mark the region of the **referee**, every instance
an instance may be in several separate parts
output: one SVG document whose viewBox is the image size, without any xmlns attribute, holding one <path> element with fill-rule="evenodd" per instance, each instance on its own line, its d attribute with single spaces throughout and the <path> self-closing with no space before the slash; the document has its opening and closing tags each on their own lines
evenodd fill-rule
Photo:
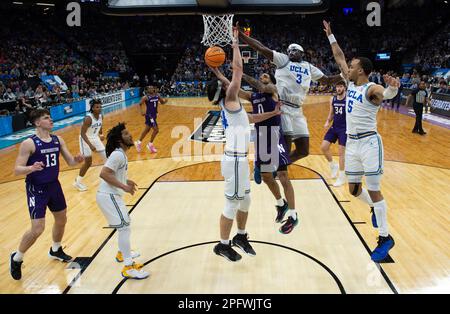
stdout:
<svg viewBox="0 0 450 314">
<path fill-rule="evenodd" d="M 418 88 L 414 89 L 409 96 L 408 103 L 411 103 L 411 99 L 413 102 L 413 107 L 416 117 L 416 121 L 412 133 L 417 133 L 421 135 L 425 135 L 427 133 L 423 130 L 422 123 L 423 109 L 425 104 L 429 102 L 429 95 L 426 89 L 426 85 L 424 81 L 420 81 Z"/>
</svg>

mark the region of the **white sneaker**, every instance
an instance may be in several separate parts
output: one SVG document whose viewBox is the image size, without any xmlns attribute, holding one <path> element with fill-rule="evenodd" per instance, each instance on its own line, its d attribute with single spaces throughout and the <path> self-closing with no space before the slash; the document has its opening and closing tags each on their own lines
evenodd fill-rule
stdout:
<svg viewBox="0 0 450 314">
<path fill-rule="evenodd" d="M 330 167 L 331 174 L 331 178 L 336 178 L 339 170 L 339 165 L 335 163 L 333 163 Z"/>
<path fill-rule="evenodd" d="M 133 263 L 132 265 L 128 266 L 124 266 L 122 272 L 121 272 L 123 277 L 126 278 L 132 279 L 136 279 L 141 280 L 139 279 L 144 279 L 150 276 L 150 273 L 147 272 L 142 270 L 143 265 L 141 264 Z"/>
<path fill-rule="evenodd" d="M 118 251 L 117 255 L 116 256 L 116 261 L 120 263 L 124 261 L 122 252 Z M 131 251 L 131 258 L 134 259 L 140 256 L 140 253 L 133 251 Z"/>
<path fill-rule="evenodd" d="M 345 184 L 346 182 L 345 177 L 339 176 L 339 177 L 333 185 L 333 187 L 339 187 Z"/>
<path fill-rule="evenodd" d="M 140 153 L 142 151 L 141 142 L 136 141 L 134 142 L 137 152 Z"/>
<path fill-rule="evenodd" d="M 73 186 L 79 190 L 79 191 L 84 192 L 82 191 L 87 191 L 87 186 L 83 185 L 83 184 L 76 181 L 73 184 Z"/>
</svg>

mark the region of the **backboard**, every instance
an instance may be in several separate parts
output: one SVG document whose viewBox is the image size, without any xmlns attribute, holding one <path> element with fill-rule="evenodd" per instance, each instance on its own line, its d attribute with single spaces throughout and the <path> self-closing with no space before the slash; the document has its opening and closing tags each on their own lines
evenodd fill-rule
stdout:
<svg viewBox="0 0 450 314">
<path fill-rule="evenodd" d="M 328 8 L 329 0 L 102 0 L 102 9 L 104 13 L 115 15 L 187 15 L 210 14 L 222 14 L 226 13 L 239 14 L 303 14 L 325 12 Z"/>
</svg>

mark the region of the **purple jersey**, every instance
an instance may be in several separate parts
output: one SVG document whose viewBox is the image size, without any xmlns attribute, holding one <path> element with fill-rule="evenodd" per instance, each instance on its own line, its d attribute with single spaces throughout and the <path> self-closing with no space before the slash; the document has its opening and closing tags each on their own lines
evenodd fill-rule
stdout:
<svg viewBox="0 0 450 314">
<path fill-rule="evenodd" d="M 346 129 L 346 116 L 345 109 L 346 101 L 346 97 L 342 100 L 337 99 L 337 96 L 334 96 L 332 102 L 334 115 L 333 119 L 333 123 L 332 127 L 337 130 Z"/>
<path fill-rule="evenodd" d="M 44 165 L 44 169 L 40 171 L 36 171 L 27 175 L 26 182 L 35 185 L 37 185 L 55 182 L 58 180 L 59 170 L 59 165 L 60 143 L 56 135 L 51 135 L 51 141 L 47 143 L 41 140 L 37 135 L 34 135 L 30 138 L 33 140 L 35 147 L 35 152 L 28 157 L 27 166 L 33 165 L 36 162 L 42 162 Z"/>
<path fill-rule="evenodd" d="M 291 162 L 288 155 L 284 138 L 281 133 L 281 117 L 278 115 L 271 118 L 255 124 L 256 135 L 256 145 L 255 149 L 256 153 L 256 166 L 261 167 L 261 172 L 274 172 L 281 166 L 289 165 Z M 254 115 L 274 111 L 277 104 L 270 93 L 252 93 L 251 100 Z"/>
<path fill-rule="evenodd" d="M 160 99 L 158 95 L 154 95 L 154 96 L 147 95 L 146 106 L 146 115 L 151 117 L 156 118 L 157 116 L 157 109 L 158 103 Z"/>
<path fill-rule="evenodd" d="M 253 113 L 256 114 L 266 113 L 275 110 L 276 105 L 276 101 L 272 98 L 272 94 L 266 93 L 251 93 L 251 101 L 253 109 Z M 281 117 L 278 115 L 264 121 L 255 124 L 256 131 L 260 126 L 281 126 Z"/>
</svg>

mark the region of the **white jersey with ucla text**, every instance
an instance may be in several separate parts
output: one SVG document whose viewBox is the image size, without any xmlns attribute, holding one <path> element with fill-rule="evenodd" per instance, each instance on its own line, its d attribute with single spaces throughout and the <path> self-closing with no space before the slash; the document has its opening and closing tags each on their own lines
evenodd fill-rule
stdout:
<svg viewBox="0 0 450 314">
<path fill-rule="evenodd" d="M 275 74 L 277 90 L 281 100 L 287 101 L 299 105 L 300 109 L 287 106 L 282 106 L 281 109 L 284 112 L 298 113 L 303 114 L 302 107 L 301 107 L 305 99 L 309 92 L 311 81 L 317 81 L 324 76 L 323 72 L 316 67 L 305 61 L 299 62 L 292 62 L 287 55 L 274 51 L 273 52 L 273 62 L 277 67 Z"/>
<path fill-rule="evenodd" d="M 377 191 L 380 187 L 379 186 L 384 167 L 384 154 L 382 138 L 377 132 L 377 114 L 379 106 L 371 102 L 367 95 L 369 88 L 376 84 L 371 82 L 357 87 L 353 82 L 348 82 L 348 87 L 346 101 L 346 126 L 347 140 L 345 154 L 345 171 L 349 183 L 362 183 L 362 176 L 371 177 L 365 181 L 369 190 Z"/>
<path fill-rule="evenodd" d="M 371 82 L 357 87 L 353 82 L 349 82 L 348 87 L 346 101 L 346 134 L 358 134 L 372 131 L 377 132 L 377 114 L 379 109 L 378 105 L 372 103 L 367 97 L 368 88 L 376 84 Z"/>
</svg>

